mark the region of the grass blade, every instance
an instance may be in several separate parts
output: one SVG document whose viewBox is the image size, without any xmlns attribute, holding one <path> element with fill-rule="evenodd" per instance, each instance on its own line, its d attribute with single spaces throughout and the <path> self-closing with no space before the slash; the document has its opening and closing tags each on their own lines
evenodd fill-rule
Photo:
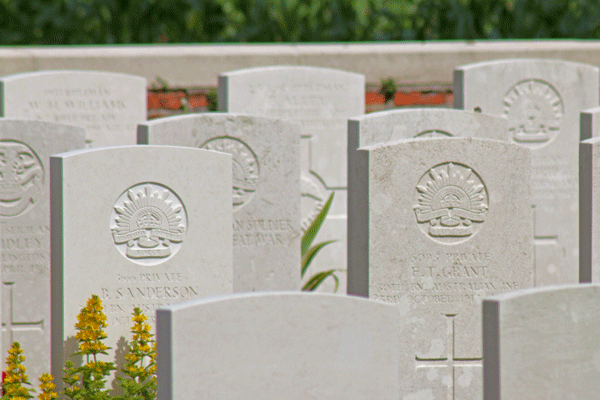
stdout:
<svg viewBox="0 0 600 400">
<path fill-rule="evenodd" d="M 323 222 L 325 219 L 333 199 L 334 192 L 332 192 L 328 200 L 315 219 L 308 228 L 304 234 L 302 238 L 301 245 L 301 254 L 304 255 L 309 249 Z"/>
<path fill-rule="evenodd" d="M 324 271 L 320 272 L 314 275 L 306 282 L 302 288 L 303 291 L 314 291 L 322 284 L 324 280 L 331 276 L 335 281 L 335 287 L 334 292 L 337 292 L 339 285 L 339 278 L 335 274 L 335 272 L 340 271 L 346 271 L 341 269 L 330 269 L 332 270 Z"/>
<path fill-rule="evenodd" d="M 336 240 L 331 240 L 319 243 L 316 245 L 309 248 L 307 252 L 302 255 L 302 260 L 301 277 L 305 277 L 304 276 L 312 260 L 320 250 L 324 247 L 329 244 L 338 241 Z"/>
</svg>

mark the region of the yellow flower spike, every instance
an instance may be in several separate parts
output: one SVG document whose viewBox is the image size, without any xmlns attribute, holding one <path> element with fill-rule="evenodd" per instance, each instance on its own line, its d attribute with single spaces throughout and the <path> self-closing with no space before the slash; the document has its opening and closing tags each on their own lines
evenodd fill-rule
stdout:
<svg viewBox="0 0 600 400">
<path fill-rule="evenodd" d="M 74 367 L 72 363 L 64 365 L 66 374 L 64 380 L 68 386 L 63 391 L 69 399 L 80 398 L 105 398 L 108 394 L 106 387 L 106 377 L 110 375 L 110 371 L 115 369 L 113 362 L 105 362 L 97 360 L 97 356 L 110 348 L 101 342 L 108 337 L 102 329 L 108 326 L 106 322 L 107 318 L 103 311 L 102 300 L 96 295 L 92 295 L 87 301 L 84 307 L 80 309 L 75 326 L 77 330 L 76 336 L 80 353 L 85 356 L 84 366 Z"/>
<path fill-rule="evenodd" d="M 21 363 L 26 359 L 18 342 L 13 342 L 8 352 L 9 354 L 6 361 L 7 365 L 6 372 L 3 385 L 5 393 L 5 399 L 15 400 L 20 399 L 26 400 L 32 397 L 29 392 L 34 390 L 22 386 L 24 384 L 29 385 L 27 374 L 25 374 L 26 369 Z"/>
<path fill-rule="evenodd" d="M 132 340 L 129 345 L 129 351 L 125 356 L 127 363 L 121 371 L 127 376 L 121 380 L 120 384 L 125 390 L 128 398 L 156 398 L 156 378 L 153 374 L 156 369 L 155 367 L 154 341 L 154 335 L 150 333 L 151 326 L 144 322 L 148 319 L 139 308 L 135 308 L 131 316 L 133 324 L 131 328 Z"/>
<path fill-rule="evenodd" d="M 58 397 L 58 394 L 54 390 L 56 386 L 53 382 L 53 376 L 48 373 L 43 373 L 38 379 L 40 382 L 39 389 L 40 387 L 41 392 L 38 396 L 38 400 L 51 400 Z"/>
</svg>

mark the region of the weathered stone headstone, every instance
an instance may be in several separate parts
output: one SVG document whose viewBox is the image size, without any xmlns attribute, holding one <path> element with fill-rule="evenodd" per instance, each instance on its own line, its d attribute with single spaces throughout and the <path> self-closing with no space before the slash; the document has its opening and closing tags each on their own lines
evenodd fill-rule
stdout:
<svg viewBox="0 0 600 400">
<path fill-rule="evenodd" d="M 0 200 L 2 288 L 2 351 L 4 360 L 12 343 L 17 340 L 26 353 L 25 365 L 28 375 L 37 379 L 41 374 L 50 370 L 50 264 L 49 157 L 53 154 L 85 147 L 85 131 L 81 128 L 60 124 L 27 120 L 0 119 Z"/>
<path fill-rule="evenodd" d="M 79 126 L 85 128 L 88 145 L 94 147 L 102 146 L 136 144 L 136 124 L 146 121 L 147 107 L 146 79 L 142 77 L 116 73 L 75 70 L 59 70 L 30 72 L 0 77 L 0 116 L 11 118 L 33 119 Z"/>
<path fill-rule="evenodd" d="M 395 307 L 378 302 L 352 297 L 318 294 L 272 292 L 268 293 L 235 295 L 187 302 L 162 308 L 157 311 L 158 329 L 158 396 L 159 400 L 208 398 L 225 400 L 242 399 L 308 399 L 398 399 L 398 366 L 399 344 L 397 338 L 399 316 Z"/>
<path fill-rule="evenodd" d="M 232 71 L 219 75 L 219 110 L 223 111 L 290 120 L 301 124 L 301 155 L 302 225 L 304 230 L 324 205 L 331 191 L 336 193 L 326 221 L 316 238 L 317 242 L 328 240 L 340 240 L 322 249 L 311 265 L 310 273 L 337 268 L 346 269 L 347 175 L 347 118 L 364 114 L 365 104 L 365 81 L 363 75 L 334 69 L 299 66 L 272 66 Z M 340 276 L 342 282 L 341 287 L 345 287 L 345 276 Z"/>
<path fill-rule="evenodd" d="M 506 140 L 506 121 L 502 118 L 469 111 L 437 108 L 420 108 L 375 112 L 348 120 L 348 238 L 352 235 L 360 235 L 363 228 L 353 226 L 359 219 L 353 217 L 350 213 L 354 208 L 352 204 L 356 201 L 355 196 L 364 195 L 361 191 L 353 187 L 357 183 L 355 176 L 362 172 L 357 170 L 364 167 L 356 162 L 356 150 L 360 147 L 386 143 L 406 139 L 416 138 L 451 137 L 475 137 L 500 140 Z M 356 274 L 362 266 L 367 264 L 366 254 L 356 247 L 348 246 L 348 269 L 354 271 L 348 277 L 348 293 L 360 293 L 366 290 L 356 286 L 367 282 L 367 277 Z M 361 270 L 366 274 L 366 269 Z"/>
<path fill-rule="evenodd" d="M 233 263 L 234 267 L 233 288 L 235 292 L 274 290 L 294 290 L 300 288 L 300 133 L 298 125 L 286 121 L 221 113 L 210 113 L 160 118 L 138 126 L 138 144 L 149 144 L 187 146 L 225 152 L 232 155 L 233 175 Z"/>
<path fill-rule="evenodd" d="M 580 179 L 579 184 L 580 194 L 579 198 L 580 226 L 580 266 L 579 277 L 581 282 L 600 282 L 600 163 L 600 138 L 595 137 L 580 142 Z M 590 124 L 585 124 L 589 133 L 593 133 L 592 127 L 597 124 L 597 119 L 600 115 L 600 109 L 594 109 L 588 114 Z M 582 112 L 582 136 L 584 132 L 584 116 Z"/>
<path fill-rule="evenodd" d="M 591 138 L 600 136 L 600 107 L 595 107 L 590 109 L 582 111 L 580 114 L 580 138 L 582 141 Z"/>
<path fill-rule="evenodd" d="M 358 149 L 357 160 L 361 166 L 356 188 L 364 193 L 350 211 L 361 234 L 351 237 L 350 245 L 367 254 L 366 272 L 350 270 L 349 274 L 357 273 L 367 281 L 357 286 L 356 294 L 396 304 L 403 323 L 399 328 L 401 392 L 400 398 L 429 399 L 481 399 L 482 382 L 481 301 L 483 296 L 533 286 L 532 223 L 530 203 L 530 154 L 527 148 L 507 142 L 470 138 L 413 139 Z"/>
<path fill-rule="evenodd" d="M 169 146 L 119 146 L 68 152 L 51 157 L 51 262 L 52 368 L 54 376 L 62 376 L 63 361 L 75 351 L 76 317 L 92 293 L 101 297 L 107 316 L 107 345 L 115 349 L 119 339 L 130 340 L 131 312 L 136 305 L 149 317 L 149 324 L 155 325 L 154 311 L 160 306 L 192 299 L 232 292 L 232 250 L 231 155 L 192 148 Z"/>
<path fill-rule="evenodd" d="M 509 140 L 532 149 L 532 191 L 534 211 L 535 285 L 574 283 L 579 281 L 578 273 L 579 257 L 578 167 L 579 121 L 581 111 L 598 105 L 599 79 L 599 69 L 595 66 L 557 60 L 502 60 L 468 65 L 457 68 L 454 73 L 454 85 L 455 107 L 470 110 L 478 109 L 485 113 L 502 116 L 507 119 Z"/>
<path fill-rule="evenodd" d="M 599 369 L 600 346 L 597 334 L 600 330 L 600 285 L 582 284 L 524 290 L 504 294 L 485 299 L 483 303 L 483 316 L 485 325 L 484 340 L 485 400 L 516 399 L 562 400 L 567 399 L 595 399 L 600 391 Z"/>
</svg>

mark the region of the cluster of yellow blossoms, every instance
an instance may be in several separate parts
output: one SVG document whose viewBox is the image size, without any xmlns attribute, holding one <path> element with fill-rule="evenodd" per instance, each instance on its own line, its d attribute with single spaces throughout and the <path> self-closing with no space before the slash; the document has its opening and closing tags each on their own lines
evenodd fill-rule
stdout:
<svg viewBox="0 0 600 400">
<path fill-rule="evenodd" d="M 26 370 L 22 364 L 25 358 L 18 342 L 14 342 L 8 352 L 9 354 L 6 361 L 7 367 L 6 376 L 4 377 L 3 386 L 6 397 L 12 400 L 25 400 L 33 397 L 30 393 L 34 389 L 29 389 L 23 386 L 23 384 L 29 384 L 27 375 L 25 374 Z"/>
<path fill-rule="evenodd" d="M 107 327 L 106 316 L 103 312 L 103 307 L 100 298 L 95 294 L 88 300 L 85 307 L 81 309 L 80 313 L 77 317 L 78 321 L 75 325 L 78 331 L 76 338 L 79 342 L 79 347 L 82 353 L 87 355 L 106 354 L 107 347 L 101 340 L 106 339 L 107 335 L 103 329 Z"/>
<path fill-rule="evenodd" d="M 129 398 L 134 398 L 153 399 L 156 395 L 156 343 L 154 339 L 154 335 L 150 333 L 150 326 L 145 322 L 147 318 L 139 308 L 135 308 L 132 314 L 132 318 L 134 325 L 131 330 L 132 334 L 132 341 L 129 347 L 129 351 L 125 357 L 128 362 L 123 371 L 128 377 L 128 379 L 119 378 L 120 384 L 125 390 Z"/>
<path fill-rule="evenodd" d="M 108 337 L 103 329 L 107 327 L 106 316 L 103 311 L 102 301 L 97 295 L 93 295 L 81 310 L 75 326 L 77 330 L 76 338 L 79 343 L 79 354 L 86 355 L 86 363 L 76 368 L 71 359 L 65 362 L 65 376 L 63 380 L 66 385 L 63 394 L 69 398 L 104 399 L 111 398 L 105 387 L 105 379 L 114 368 L 114 363 L 96 360 L 98 354 L 107 355 L 110 348 L 101 342 Z M 128 377 L 124 378 L 118 377 L 119 383 L 125 391 L 125 396 L 117 397 L 122 400 L 135 399 L 156 400 L 156 343 L 150 331 L 150 326 L 145 322 L 147 318 L 139 308 L 135 308 L 132 317 L 134 324 L 131 330 L 133 335 L 126 358 L 128 362 L 122 371 Z M 31 398 L 33 390 L 22 385 L 30 385 L 23 362 L 25 358 L 19 344 L 15 342 L 10 348 L 7 360 L 7 371 L 3 381 L 4 395 L 1 399 L 10 400 L 26 400 Z M 39 400 L 51 400 L 58 397 L 52 375 L 45 373 L 40 377 L 40 387 Z"/>
<path fill-rule="evenodd" d="M 26 368 L 22 364 L 25 359 L 23 352 L 18 342 L 14 342 L 8 352 L 9 354 L 6 361 L 7 369 L 3 382 L 4 395 L 3 399 L 18 400 L 26 400 L 34 397 L 29 393 L 35 391 L 22 385 L 30 385 L 26 373 Z M 54 390 L 55 386 L 52 375 L 45 373 L 39 378 L 40 384 L 40 392 L 38 396 L 38 400 L 51 400 L 59 397 Z"/>
<path fill-rule="evenodd" d="M 102 302 L 97 295 L 93 295 L 80 311 L 75 326 L 77 330 L 76 338 L 79 343 L 80 354 L 85 355 L 85 364 L 76 368 L 71 359 L 65 362 L 65 375 L 63 379 L 65 383 L 64 393 L 66 397 L 73 399 L 77 398 L 94 399 L 106 399 L 110 398 L 106 385 L 106 377 L 115 369 L 114 363 L 97 360 L 97 354 L 107 355 L 109 348 L 101 341 L 108 337 L 103 329 L 107 327 L 106 316 L 103 311 Z"/>
<path fill-rule="evenodd" d="M 41 391 L 38 396 L 38 400 L 51 400 L 57 398 L 58 394 L 54 390 L 56 386 L 53 382 L 53 376 L 48 373 L 44 373 L 39 379 L 40 383 L 39 387 Z"/>
</svg>

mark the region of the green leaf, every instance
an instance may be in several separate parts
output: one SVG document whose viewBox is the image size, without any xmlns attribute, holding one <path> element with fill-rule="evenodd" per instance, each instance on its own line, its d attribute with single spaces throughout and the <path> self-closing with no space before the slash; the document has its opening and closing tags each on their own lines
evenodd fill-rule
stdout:
<svg viewBox="0 0 600 400">
<path fill-rule="evenodd" d="M 320 228 L 326 217 L 334 196 L 334 192 L 332 192 L 328 200 L 315 219 L 308 228 L 304 234 L 302 238 L 301 245 L 301 254 L 304 256 L 309 249 Z"/>
<path fill-rule="evenodd" d="M 328 244 L 336 242 L 338 240 L 330 240 L 323 242 L 319 243 L 316 245 L 309 248 L 307 252 L 302 255 L 302 260 L 301 277 L 305 277 L 304 276 L 312 260 L 320 250 Z"/>
<path fill-rule="evenodd" d="M 336 271 L 345 272 L 345 270 L 339 269 L 330 269 L 332 270 L 324 271 L 320 272 L 314 275 L 303 285 L 302 290 L 305 291 L 314 291 L 322 284 L 324 280 L 331 276 L 335 281 L 335 285 L 334 292 L 337 292 L 339 285 L 339 278 L 335 274 Z"/>
</svg>

